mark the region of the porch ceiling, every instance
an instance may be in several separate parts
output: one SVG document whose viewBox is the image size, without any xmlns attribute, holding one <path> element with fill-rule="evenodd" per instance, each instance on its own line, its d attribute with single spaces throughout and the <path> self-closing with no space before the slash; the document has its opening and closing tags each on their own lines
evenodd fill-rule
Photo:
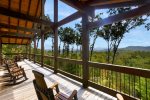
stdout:
<svg viewBox="0 0 150 100">
<path fill-rule="evenodd" d="M 40 32 L 40 30 L 33 28 L 36 27 L 37 23 L 42 24 L 50 24 L 52 23 L 41 19 L 42 5 L 43 3 L 41 2 L 46 0 L 0 0 L 0 35 L 2 43 L 7 44 L 27 44 L 31 43 L 31 42 L 32 37 L 33 39 L 34 33 Z"/>
</svg>

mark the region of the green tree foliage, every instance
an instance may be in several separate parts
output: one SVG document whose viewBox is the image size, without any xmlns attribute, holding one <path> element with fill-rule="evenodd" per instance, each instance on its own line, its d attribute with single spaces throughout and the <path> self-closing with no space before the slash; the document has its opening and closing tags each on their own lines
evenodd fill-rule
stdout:
<svg viewBox="0 0 150 100">
<path fill-rule="evenodd" d="M 123 39 L 125 33 L 129 32 L 130 30 L 134 29 L 139 26 L 145 24 L 143 23 L 147 20 L 141 16 L 139 17 L 137 17 L 125 20 L 111 24 L 103 26 L 101 29 L 102 29 L 102 32 L 98 35 L 101 37 L 107 42 L 108 49 L 107 50 L 107 62 L 110 63 L 114 63 L 118 48 L 122 39 Z M 108 13 L 110 16 L 118 14 L 123 13 L 132 9 L 131 7 L 127 7 L 125 8 L 121 8 L 109 9 Z M 112 52 L 112 53 L 109 52 L 113 51 Z"/>
<path fill-rule="evenodd" d="M 63 54 L 66 49 L 67 53 L 67 57 L 69 54 L 69 50 L 70 52 L 69 47 L 69 45 L 74 44 L 76 40 L 75 37 L 76 37 L 74 29 L 73 29 L 69 27 L 61 28 L 63 27 L 61 27 L 58 32 L 59 32 L 59 37 L 61 42 L 62 41 L 64 43 L 63 48 Z"/>
</svg>

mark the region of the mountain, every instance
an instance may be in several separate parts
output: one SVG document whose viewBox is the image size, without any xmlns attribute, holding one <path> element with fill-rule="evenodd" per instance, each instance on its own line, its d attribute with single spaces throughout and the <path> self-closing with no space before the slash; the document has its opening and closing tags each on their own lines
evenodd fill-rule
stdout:
<svg viewBox="0 0 150 100">
<path fill-rule="evenodd" d="M 133 51 L 150 51 L 150 46 L 145 46 L 147 47 L 143 46 L 127 46 L 129 47 L 121 48 L 120 49 L 120 50 Z"/>
</svg>

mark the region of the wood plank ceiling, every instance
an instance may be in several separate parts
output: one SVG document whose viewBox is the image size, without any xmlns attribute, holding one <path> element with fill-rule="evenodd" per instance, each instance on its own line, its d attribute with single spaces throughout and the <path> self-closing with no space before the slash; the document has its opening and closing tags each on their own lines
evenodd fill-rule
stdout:
<svg viewBox="0 0 150 100">
<path fill-rule="evenodd" d="M 21 44 L 23 45 L 31 43 L 31 39 L 33 38 L 35 33 L 37 33 L 41 32 L 40 30 L 35 28 L 35 27 L 37 24 L 36 23 L 51 25 L 52 23 L 41 19 L 40 17 L 41 17 L 42 0 L 0 0 L 0 34 L 1 40 L 3 44 Z"/>
</svg>

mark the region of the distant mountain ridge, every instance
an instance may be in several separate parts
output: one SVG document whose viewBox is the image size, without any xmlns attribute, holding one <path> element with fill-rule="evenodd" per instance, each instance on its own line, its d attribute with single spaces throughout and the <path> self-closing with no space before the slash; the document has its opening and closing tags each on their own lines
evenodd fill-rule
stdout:
<svg viewBox="0 0 150 100">
<path fill-rule="evenodd" d="M 121 48 L 120 49 L 120 50 L 133 51 L 150 51 L 150 46 L 127 46 L 129 47 Z"/>
<path fill-rule="evenodd" d="M 150 46 L 130 46 L 123 48 L 119 48 L 119 50 L 128 51 L 150 51 Z M 105 48 L 94 48 L 94 51 L 98 51 L 96 52 L 103 51 L 107 51 L 107 49 Z M 50 49 L 44 49 L 47 51 L 52 50 Z M 76 51 L 76 49 L 73 50 Z"/>
</svg>

